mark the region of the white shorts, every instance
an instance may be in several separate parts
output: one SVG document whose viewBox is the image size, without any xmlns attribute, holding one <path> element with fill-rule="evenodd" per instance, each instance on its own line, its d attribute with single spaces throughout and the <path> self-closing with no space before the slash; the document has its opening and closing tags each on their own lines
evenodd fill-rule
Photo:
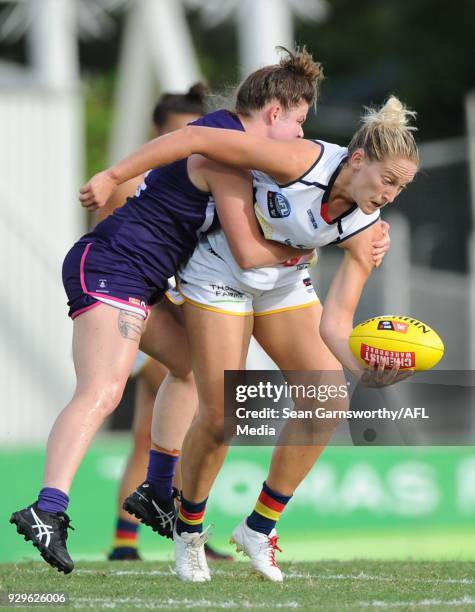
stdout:
<svg viewBox="0 0 475 612">
<path fill-rule="evenodd" d="M 177 288 L 176 282 L 175 278 L 169 278 L 168 281 L 168 288 L 164 294 L 167 299 L 173 304 L 177 306 L 181 306 L 184 302 L 184 298 L 181 294 Z"/>
<path fill-rule="evenodd" d="M 248 285 L 238 279 L 225 261 L 209 248 L 209 244 L 205 241 L 201 241 L 188 263 L 180 270 L 178 278 L 178 288 L 185 301 L 201 308 L 225 314 L 262 316 L 306 307 L 319 302 L 307 267 L 293 266 L 293 273 L 289 274 L 288 266 L 285 272 L 285 283 L 264 291 Z"/>
</svg>

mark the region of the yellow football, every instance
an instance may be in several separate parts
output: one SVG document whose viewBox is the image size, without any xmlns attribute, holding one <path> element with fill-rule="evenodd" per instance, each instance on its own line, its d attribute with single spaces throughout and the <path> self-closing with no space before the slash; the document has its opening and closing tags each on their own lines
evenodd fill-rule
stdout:
<svg viewBox="0 0 475 612">
<path fill-rule="evenodd" d="M 400 316 L 390 315 L 371 318 L 361 323 L 354 328 L 349 339 L 350 348 L 353 354 L 364 367 L 368 364 L 374 356 L 376 364 L 386 357 L 385 368 L 391 368 L 396 360 L 400 360 L 400 369 L 414 369 L 418 371 L 428 370 L 436 365 L 444 355 L 444 344 L 439 335 L 428 325 L 409 316 Z"/>
</svg>

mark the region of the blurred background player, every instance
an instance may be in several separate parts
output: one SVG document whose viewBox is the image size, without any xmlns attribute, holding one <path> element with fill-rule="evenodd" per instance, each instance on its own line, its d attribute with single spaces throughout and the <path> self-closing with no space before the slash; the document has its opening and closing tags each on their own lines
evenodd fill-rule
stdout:
<svg viewBox="0 0 475 612">
<path fill-rule="evenodd" d="M 135 379 L 134 414 L 132 424 L 133 444 L 120 483 L 117 498 L 117 519 L 112 549 L 108 556 L 108 560 L 141 560 L 138 550 L 138 532 L 139 520 L 122 509 L 123 500 L 142 482 L 147 470 L 151 440 L 150 435 L 154 402 L 159 388 L 167 373 L 167 368 L 156 360 L 149 357 L 144 352 L 139 352 L 132 374 Z M 159 136 L 183 127 L 205 114 L 205 106 L 206 86 L 201 83 L 196 83 L 185 93 L 164 93 L 153 110 L 153 124 L 155 134 Z M 145 178 L 141 175 L 119 186 L 114 192 L 104 207 L 96 212 L 96 223 L 100 222 L 125 202 L 127 198 L 133 196 Z M 206 552 L 208 559 L 232 560 L 232 556 L 220 553 L 207 544 Z M 178 465 L 174 482 L 177 489 L 181 489 L 181 472 Z"/>
</svg>

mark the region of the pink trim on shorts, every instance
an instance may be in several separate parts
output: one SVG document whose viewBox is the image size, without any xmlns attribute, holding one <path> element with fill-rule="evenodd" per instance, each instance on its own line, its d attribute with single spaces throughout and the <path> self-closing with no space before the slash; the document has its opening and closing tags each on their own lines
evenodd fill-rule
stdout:
<svg viewBox="0 0 475 612">
<path fill-rule="evenodd" d="M 71 316 L 72 321 L 73 320 L 78 316 L 91 309 L 103 303 L 98 301 L 97 302 L 79 310 L 74 312 Z"/>
<path fill-rule="evenodd" d="M 136 310 L 140 312 L 147 318 L 151 308 L 150 306 L 143 306 L 135 304 L 117 297 L 99 293 L 91 292 L 87 289 L 84 271 L 86 257 L 92 244 L 93 243 L 88 243 L 85 248 L 81 258 L 80 267 L 80 277 L 81 287 L 84 293 L 96 299 L 101 303 L 116 302 L 128 306 L 130 311 L 134 312 Z M 90 306 L 77 312 L 75 316 L 92 307 Z M 108 302 L 104 301 L 108 299 Z"/>
<path fill-rule="evenodd" d="M 89 294 L 85 282 L 84 271 L 85 259 L 90 248 L 92 243 L 88 243 L 85 248 L 83 254 L 81 258 L 80 267 L 80 280 L 82 289 L 84 293 Z"/>
</svg>

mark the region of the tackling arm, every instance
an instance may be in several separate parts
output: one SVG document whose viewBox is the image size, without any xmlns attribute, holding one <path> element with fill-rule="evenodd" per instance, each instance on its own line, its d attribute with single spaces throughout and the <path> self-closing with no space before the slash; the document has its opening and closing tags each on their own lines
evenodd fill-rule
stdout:
<svg viewBox="0 0 475 612">
<path fill-rule="evenodd" d="M 138 188 L 144 182 L 144 176 L 140 175 L 121 184 L 113 192 L 102 208 L 98 209 L 94 222 L 98 223 L 114 212 L 118 208 L 122 206 L 126 202 L 127 198 L 134 196 Z"/>
<path fill-rule="evenodd" d="M 252 188 L 252 182 L 249 172 L 230 168 L 203 158 L 200 173 L 205 179 L 214 198 L 221 226 L 225 234 L 234 257 L 239 266 L 244 269 L 274 265 L 294 257 L 306 255 L 313 251 L 293 248 L 265 239 L 261 231 L 253 209 Z"/>
<path fill-rule="evenodd" d="M 116 186 L 133 177 L 143 173 L 148 169 L 171 163 L 198 153 L 216 161 L 239 168 L 251 168 L 264 171 L 283 183 L 296 179 L 306 171 L 319 155 L 320 145 L 300 139 L 289 141 L 280 141 L 255 136 L 234 130 L 227 130 L 194 126 L 190 126 L 152 140 L 127 157 L 108 169 L 96 175 L 80 189 L 80 201 L 83 206 L 93 210 L 104 205 L 110 194 Z"/>
</svg>

